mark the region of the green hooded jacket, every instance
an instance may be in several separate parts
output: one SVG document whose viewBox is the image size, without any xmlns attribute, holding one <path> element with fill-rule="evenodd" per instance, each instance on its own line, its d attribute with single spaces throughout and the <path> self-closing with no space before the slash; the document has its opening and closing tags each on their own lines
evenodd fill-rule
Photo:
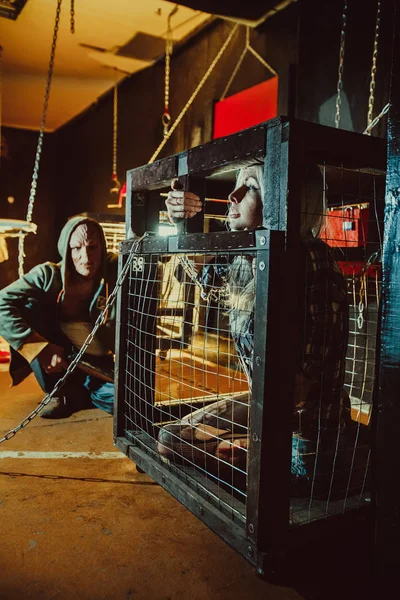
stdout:
<svg viewBox="0 0 400 600">
<path fill-rule="evenodd" d="M 58 242 L 58 250 L 62 260 L 58 263 L 46 262 L 35 267 L 16 281 L 0 291 L 0 335 L 10 344 L 12 357 L 10 367 L 10 372 L 14 385 L 20 383 L 31 371 L 29 365 L 25 359 L 18 351 L 35 331 L 33 324 L 27 321 L 24 315 L 24 308 L 33 307 L 37 314 L 51 322 L 59 322 L 59 303 L 63 297 L 63 293 L 68 282 L 68 271 L 73 268 L 69 244 L 71 234 L 81 224 L 90 223 L 96 226 L 99 230 L 103 246 L 103 254 L 102 267 L 98 277 L 98 285 L 90 303 L 90 318 L 93 324 L 104 307 L 108 296 L 114 289 L 117 277 L 118 259 L 116 254 L 107 252 L 104 233 L 99 223 L 91 219 L 83 217 L 73 217 L 66 224 L 62 230 Z M 98 330 L 96 335 L 106 347 L 114 353 L 115 347 L 115 328 L 116 308 L 114 304 L 109 311 L 105 322 Z"/>
</svg>

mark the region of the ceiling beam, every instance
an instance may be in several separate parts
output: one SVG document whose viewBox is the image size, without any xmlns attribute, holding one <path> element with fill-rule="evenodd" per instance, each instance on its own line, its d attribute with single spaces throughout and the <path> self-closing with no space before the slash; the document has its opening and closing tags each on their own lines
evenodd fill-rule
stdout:
<svg viewBox="0 0 400 600">
<path fill-rule="evenodd" d="M 230 3 L 225 0 L 181 0 L 176 3 L 197 10 L 220 16 L 250 25 L 257 26 L 267 18 L 298 0 L 264 0 L 261 2 L 258 0 L 248 0 L 245 2 L 242 0 L 230 0 Z"/>
</svg>

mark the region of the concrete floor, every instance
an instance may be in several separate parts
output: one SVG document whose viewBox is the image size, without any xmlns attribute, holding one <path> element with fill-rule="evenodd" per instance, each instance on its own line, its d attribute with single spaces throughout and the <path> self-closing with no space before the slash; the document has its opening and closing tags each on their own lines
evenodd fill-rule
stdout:
<svg viewBox="0 0 400 600">
<path fill-rule="evenodd" d="M 133 463 L 113 447 L 112 418 L 98 409 L 80 412 L 65 420 L 53 421 L 35 418 L 31 424 L 12 439 L 0 445 L 0 599 L 16 599 L 109 600 L 250 599 L 281 600 L 347 598 L 350 591 L 347 578 L 339 569 L 329 581 L 313 566 L 301 581 L 292 580 L 293 587 L 262 582 L 247 563 L 147 476 L 137 472 Z M 36 406 L 42 395 L 32 375 L 17 388 L 9 389 L 9 377 L 4 364 L 0 377 L 0 436 L 15 426 Z M 67 457 L 70 452 L 92 453 L 92 457 Z M 351 598 L 364 597 L 353 592 Z M 115 459 L 103 454 L 111 452 Z M 332 578 L 336 584 L 334 593 Z"/>
</svg>

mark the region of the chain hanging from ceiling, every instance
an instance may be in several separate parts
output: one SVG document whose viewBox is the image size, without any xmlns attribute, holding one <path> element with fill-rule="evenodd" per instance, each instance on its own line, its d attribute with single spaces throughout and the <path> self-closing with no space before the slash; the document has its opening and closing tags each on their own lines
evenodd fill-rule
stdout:
<svg viewBox="0 0 400 600">
<path fill-rule="evenodd" d="M 347 21 L 347 0 L 345 0 L 342 14 L 341 37 L 340 41 L 339 60 L 338 74 L 337 91 L 336 103 L 335 122 L 335 127 L 339 128 L 340 124 L 341 110 L 341 98 L 343 86 L 343 72 L 344 68 L 345 46 L 345 40 Z"/>
<path fill-rule="evenodd" d="M 40 162 L 41 157 L 44 133 L 51 86 L 53 73 L 54 62 L 58 33 L 61 9 L 62 0 L 57 0 L 56 14 L 49 63 L 41 121 L 37 146 L 30 192 L 26 220 L 30 224 L 32 221 L 34 204 L 36 195 Z M 19 276 L 24 275 L 24 260 L 25 256 L 24 247 L 24 236 L 19 237 L 18 260 L 19 265 L 18 270 Z"/>
<path fill-rule="evenodd" d="M 75 15 L 74 0 L 70 0 L 70 32 L 71 34 L 75 34 Z"/>
<path fill-rule="evenodd" d="M 381 0 L 377 0 L 377 9 L 375 29 L 373 50 L 370 83 L 370 92 L 368 104 L 367 126 L 363 133 L 366 135 L 371 135 L 372 130 L 379 122 L 384 115 L 388 113 L 392 103 L 387 103 L 377 116 L 373 119 L 373 115 L 375 96 L 377 62 L 379 46 L 380 28 L 381 4 Z"/>
<path fill-rule="evenodd" d="M 245 46 L 241 54 L 229 80 L 219 100 L 223 100 L 228 92 L 234 79 L 247 53 L 248 52 L 252 54 L 261 64 L 271 72 L 273 76 L 277 76 L 277 73 L 267 61 L 251 46 L 250 37 L 250 26 L 245 26 L 246 33 L 245 42 Z"/>
<path fill-rule="evenodd" d="M 113 137 L 112 160 L 112 174 L 111 178 L 114 186 L 110 190 L 110 194 L 114 194 L 118 195 L 118 202 L 116 203 L 107 204 L 107 208 L 122 208 L 122 199 L 120 196 L 121 184 L 118 178 L 117 168 L 118 150 L 118 85 L 115 83 L 113 91 Z"/>
<path fill-rule="evenodd" d="M 171 117 L 169 109 L 170 80 L 170 74 L 171 56 L 173 52 L 173 38 L 171 22 L 172 16 L 174 16 L 178 10 L 178 5 L 175 5 L 171 12 L 169 14 L 167 20 L 166 42 L 165 49 L 165 62 L 164 95 L 164 112 L 162 116 L 163 134 L 165 138 L 168 134 L 169 126 L 171 121 Z"/>
<path fill-rule="evenodd" d="M 239 28 L 239 24 L 235 24 L 231 30 L 226 40 L 213 60 L 194 91 L 191 95 L 183 108 L 171 127 L 153 154 L 148 162 L 150 164 L 155 161 L 157 157 L 179 124 L 199 93 L 223 55 L 226 49 Z"/>
<path fill-rule="evenodd" d="M 381 4 L 380 0 L 378 0 L 377 5 L 377 10 L 375 30 L 373 50 L 372 59 L 371 74 L 370 83 L 370 93 L 368 103 L 367 128 L 370 125 L 373 119 L 373 115 L 375 90 L 375 81 L 377 66 L 378 46 L 379 42 L 380 26 L 380 20 Z"/>
<path fill-rule="evenodd" d="M 368 104 L 367 127 L 362 133 L 366 135 L 371 135 L 372 130 L 379 122 L 384 115 L 388 113 L 391 104 L 387 103 L 377 116 L 373 119 L 373 112 L 375 100 L 375 95 L 377 64 L 379 45 L 380 29 L 381 7 L 381 0 L 377 0 L 377 8 L 374 37 L 370 82 Z M 341 107 L 341 98 L 343 87 L 343 78 L 345 51 L 345 41 L 347 21 L 347 17 L 348 1 L 344 0 L 344 5 L 342 15 L 341 35 L 339 57 L 337 92 L 336 102 L 335 123 L 336 128 L 340 127 Z"/>
</svg>

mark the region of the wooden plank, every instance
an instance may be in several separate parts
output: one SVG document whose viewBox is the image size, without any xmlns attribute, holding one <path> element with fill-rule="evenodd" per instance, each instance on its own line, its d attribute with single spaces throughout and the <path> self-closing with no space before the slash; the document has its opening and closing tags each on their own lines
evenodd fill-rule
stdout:
<svg viewBox="0 0 400 600">
<path fill-rule="evenodd" d="M 290 353 L 283 341 L 288 339 L 286 305 L 282 291 L 284 287 L 285 269 L 283 265 L 285 233 L 265 230 L 259 232 L 260 248 L 265 237 L 265 250 L 259 250 L 257 254 L 256 301 L 254 331 L 254 348 L 252 394 L 250 413 L 250 444 L 248 472 L 247 532 L 249 539 L 257 546 L 257 551 L 271 555 L 277 554 L 285 546 L 289 520 L 289 488 L 290 478 L 292 394 L 291 382 L 294 388 L 294 369 L 290 370 L 292 363 Z M 273 493 L 270 492 L 273 481 Z"/>
<path fill-rule="evenodd" d="M 292 119 L 290 123 L 291 135 L 295 140 L 301 154 L 307 162 L 321 164 L 325 162 L 329 165 L 352 169 L 364 169 L 371 168 L 380 170 L 384 172 L 386 168 L 386 140 L 379 138 L 325 126 L 314 123 Z"/>
</svg>

